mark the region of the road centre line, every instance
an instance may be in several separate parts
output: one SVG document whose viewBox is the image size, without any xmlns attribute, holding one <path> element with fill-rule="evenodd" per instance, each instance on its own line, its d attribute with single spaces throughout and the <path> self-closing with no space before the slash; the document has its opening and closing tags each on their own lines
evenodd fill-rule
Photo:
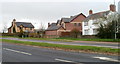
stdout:
<svg viewBox="0 0 120 64">
<path fill-rule="evenodd" d="M 14 52 L 23 54 L 28 55 L 32 55 L 32 54 L 24 52 L 11 49 L 6 48 L 2 48 L 5 50 Z"/>
<path fill-rule="evenodd" d="M 55 60 L 57 61 L 64 62 L 72 63 L 79 64 L 84 64 L 82 63 L 78 63 L 73 61 L 60 59 L 56 58 Z"/>
<path fill-rule="evenodd" d="M 111 59 L 113 58 L 103 57 L 94 57 L 92 58 L 97 58 L 103 60 L 112 61 L 116 62 L 120 62 L 119 60 Z"/>
<path fill-rule="evenodd" d="M 55 60 L 63 62 L 74 62 L 72 61 L 60 59 L 55 59 Z"/>
</svg>

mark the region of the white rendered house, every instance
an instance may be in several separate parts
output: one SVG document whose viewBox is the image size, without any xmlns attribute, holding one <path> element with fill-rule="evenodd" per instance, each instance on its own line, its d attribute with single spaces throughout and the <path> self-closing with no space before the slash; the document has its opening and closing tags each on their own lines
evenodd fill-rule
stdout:
<svg viewBox="0 0 120 64">
<path fill-rule="evenodd" d="M 120 0 L 118 3 L 118 12 L 120 15 Z"/>
<path fill-rule="evenodd" d="M 82 35 L 95 35 L 99 32 L 97 30 L 100 26 L 100 24 L 105 24 L 111 20 L 112 19 L 114 19 L 109 17 L 109 16 L 114 14 L 115 13 L 116 13 L 115 5 L 110 5 L 110 10 L 106 11 L 104 11 L 96 13 L 93 14 L 92 10 L 89 11 L 89 15 L 82 23 Z"/>
</svg>

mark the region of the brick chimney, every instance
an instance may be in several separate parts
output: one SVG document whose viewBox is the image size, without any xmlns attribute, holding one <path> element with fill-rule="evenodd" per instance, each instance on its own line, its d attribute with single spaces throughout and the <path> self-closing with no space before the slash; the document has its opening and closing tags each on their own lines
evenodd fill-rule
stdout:
<svg viewBox="0 0 120 64">
<path fill-rule="evenodd" d="M 91 10 L 89 10 L 89 15 L 93 14 L 93 11 Z"/>
<path fill-rule="evenodd" d="M 13 19 L 12 23 L 13 27 L 15 25 L 16 19 Z"/>
<path fill-rule="evenodd" d="M 13 19 L 13 21 L 16 21 L 16 19 Z"/>
<path fill-rule="evenodd" d="M 50 23 L 48 23 L 48 27 L 50 27 Z"/>
<path fill-rule="evenodd" d="M 115 12 L 116 10 L 116 6 L 113 4 L 111 4 L 110 7 L 110 11 Z"/>
</svg>

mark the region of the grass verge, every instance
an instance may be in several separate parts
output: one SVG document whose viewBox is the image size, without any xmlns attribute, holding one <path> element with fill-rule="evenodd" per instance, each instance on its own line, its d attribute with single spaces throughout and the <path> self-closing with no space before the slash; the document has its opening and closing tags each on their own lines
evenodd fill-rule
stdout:
<svg viewBox="0 0 120 64">
<path fill-rule="evenodd" d="M 65 39 L 63 40 L 67 40 L 78 41 L 92 41 L 105 42 L 120 42 L 120 39 L 89 39 L 77 38 L 54 38 L 56 39 L 61 40 Z"/>
<path fill-rule="evenodd" d="M 92 52 L 105 53 L 116 54 L 117 56 L 118 52 L 119 50 L 120 52 L 120 49 L 115 49 L 102 47 L 88 46 L 83 46 L 69 45 L 57 44 L 45 43 L 40 42 L 42 43 L 38 42 L 32 42 L 20 41 L 12 40 L 2 39 L 2 42 L 5 42 L 19 44 L 30 45 L 39 46 L 46 47 L 59 48 L 64 49 L 75 50 L 79 50 Z"/>
<path fill-rule="evenodd" d="M 91 41 L 104 42 L 120 42 L 120 39 L 91 39 L 85 38 L 87 39 L 81 38 L 36 38 L 30 37 L 26 37 L 21 39 L 29 39 L 38 40 L 42 40 L 55 41 L 68 42 L 81 41 Z M 2 36 L 7 38 L 8 37 L 14 37 L 12 36 Z M 18 38 L 20 37 L 16 37 L 14 38 Z"/>
</svg>

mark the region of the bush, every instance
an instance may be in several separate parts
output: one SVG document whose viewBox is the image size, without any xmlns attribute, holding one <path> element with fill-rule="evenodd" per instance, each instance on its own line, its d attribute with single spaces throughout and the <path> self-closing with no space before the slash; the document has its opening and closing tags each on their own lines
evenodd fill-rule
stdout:
<svg viewBox="0 0 120 64">
<path fill-rule="evenodd" d="M 36 33 L 29 33 L 29 35 L 27 36 L 32 37 L 38 37 L 40 36 Z"/>
<path fill-rule="evenodd" d="M 70 35 L 75 38 L 79 38 L 77 37 L 81 35 L 80 31 L 76 28 L 75 28 L 71 30 Z"/>
<path fill-rule="evenodd" d="M 2 36 L 17 36 L 16 33 L 2 33 Z"/>
<path fill-rule="evenodd" d="M 100 38 L 104 38 L 111 39 L 115 37 L 114 35 L 115 33 L 115 22 L 117 21 L 113 21 L 109 23 L 106 25 L 102 25 L 102 23 L 99 29 L 98 28 L 98 32 L 97 36 Z M 117 35 L 118 39 L 120 36 L 119 32 Z"/>
</svg>

